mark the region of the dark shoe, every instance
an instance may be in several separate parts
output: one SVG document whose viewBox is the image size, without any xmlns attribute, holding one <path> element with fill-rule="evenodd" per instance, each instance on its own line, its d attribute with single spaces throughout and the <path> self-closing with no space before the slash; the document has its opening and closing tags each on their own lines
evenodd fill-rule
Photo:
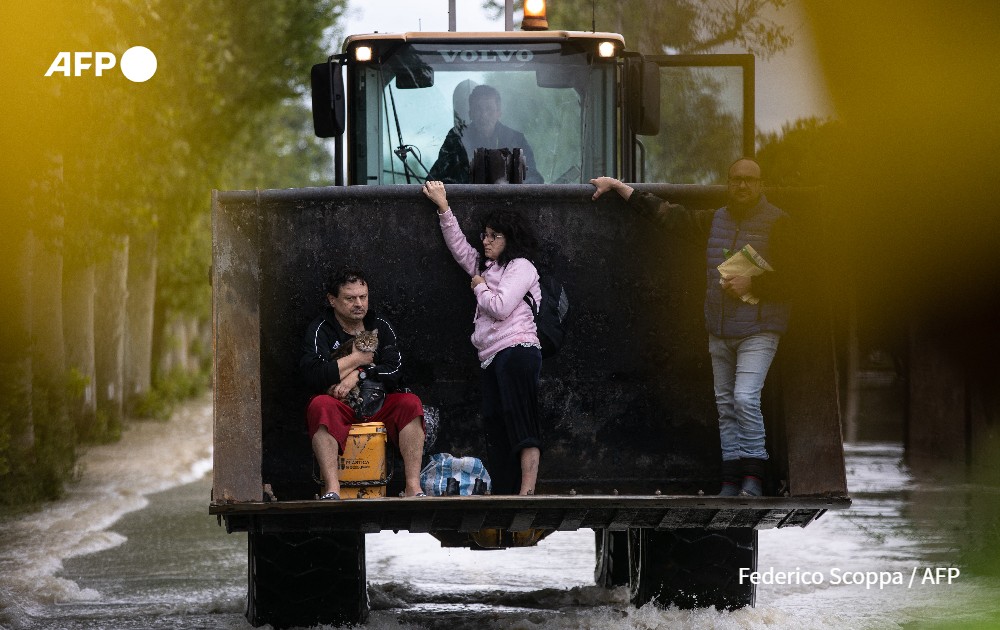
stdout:
<svg viewBox="0 0 1000 630">
<path fill-rule="evenodd" d="M 319 500 L 342 500 L 338 493 L 332 492 L 327 492 L 327 493 L 319 497 Z"/>
<path fill-rule="evenodd" d="M 740 488 L 736 482 L 728 481 L 723 481 L 720 493 L 716 496 L 725 497 L 732 497 L 740 495 Z"/>
<path fill-rule="evenodd" d="M 763 495 L 763 486 L 762 481 L 760 478 L 753 476 L 744 476 L 739 494 L 741 497 L 759 497 Z"/>
<path fill-rule="evenodd" d="M 460 495 L 460 481 L 456 478 L 453 477 L 448 479 L 447 484 L 445 495 L 449 496 L 456 496 Z"/>
<path fill-rule="evenodd" d="M 743 474 L 741 460 L 723 460 L 721 469 L 722 475 L 722 489 L 718 496 L 726 496 L 730 497 L 739 495 L 741 479 Z"/>
<path fill-rule="evenodd" d="M 764 492 L 763 482 L 765 478 L 767 465 L 767 460 L 756 458 L 741 458 L 742 478 L 740 496 L 763 496 Z"/>
</svg>

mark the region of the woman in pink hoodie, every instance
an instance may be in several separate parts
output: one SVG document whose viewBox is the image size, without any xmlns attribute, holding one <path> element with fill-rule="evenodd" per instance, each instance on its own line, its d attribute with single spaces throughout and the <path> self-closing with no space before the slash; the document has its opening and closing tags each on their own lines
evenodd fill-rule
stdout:
<svg viewBox="0 0 1000 630">
<path fill-rule="evenodd" d="M 472 339 L 482 366 L 483 412 L 487 442 L 487 457 L 494 494 L 514 494 L 529 495 L 534 493 L 541 450 L 538 392 L 541 364 L 541 350 L 531 309 L 524 298 L 529 292 L 537 305 L 541 300 L 538 272 L 529 259 L 538 244 L 530 225 L 522 215 L 512 210 L 496 210 L 487 215 L 481 235 L 484 257 L 467 240 L 447 202 L 444 183 L 429 180 L 423 187 L 424 194 L 436 204 L 444 240 L 456 261 L 471 276 L 471 287 L 477 301 Z"/>
</svg>

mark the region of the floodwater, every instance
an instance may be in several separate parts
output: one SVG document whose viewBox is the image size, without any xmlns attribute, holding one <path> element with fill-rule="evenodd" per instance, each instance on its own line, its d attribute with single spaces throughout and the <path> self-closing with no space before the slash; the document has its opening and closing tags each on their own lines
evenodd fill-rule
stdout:
<svg viewBox="0 0 1000 630">
<path fill-rule="evenodd" d="M 960 554 L 975 545 L 971 497 L 997 491 L 915 479 L 902 464 L 902 447 L 896 442 L 861 442 L 847 446 L 848 481 L 855 505 L 849 510 L 828 513 L 807 528 L 761 531 L 759 541 L 757 607 L 731 612 L 630 607 L 625 588 L 607 590 L 593 586 L 594 535 L 590 530 L 554 533 L 535 548 L 494 551 L 443 549 L 429 535 L 385 532 L 367 537 L 368 576 L 373 610 L 367 626 L 376 629 L 489 629 L 818 628 L 827 629 L 951 627 L 1000 628 L 1000 580 L 970 571 Z M 243 616 L 246 581 L 246 535 L 226 533 L 209 514 L 211 423 L 210 399 L 189 402 L 169 423 L 134 423 L 119 444 L 91 448 L 81 459 L 80 479 L 64 498 L 35 513 L 0 520 L 0 627 L 14 629 L 250 628 Z"/>
</svg>

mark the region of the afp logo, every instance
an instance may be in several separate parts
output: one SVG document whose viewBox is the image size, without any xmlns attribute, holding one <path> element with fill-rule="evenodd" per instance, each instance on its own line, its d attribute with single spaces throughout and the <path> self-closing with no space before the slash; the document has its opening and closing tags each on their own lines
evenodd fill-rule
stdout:
<svg viewBox="0 0 1000 630">
<path fill-rule="evenodd" d="M 60 75 L 67 77 L 80 77 L 92 74 L 97 77 L 101 77 L 105 71 L 113 69 L 118 61 L 112 52 L 63 52 L 57 54 L 44 76 L 49 77 Z M 155 54 L 148 48 L 141 46 L 133 46 L 122 54 L 119 66 L 122 73 L 130 81 L 140 83 L 147 81 L 156 73 L 157 61 Z"/>
</svg>

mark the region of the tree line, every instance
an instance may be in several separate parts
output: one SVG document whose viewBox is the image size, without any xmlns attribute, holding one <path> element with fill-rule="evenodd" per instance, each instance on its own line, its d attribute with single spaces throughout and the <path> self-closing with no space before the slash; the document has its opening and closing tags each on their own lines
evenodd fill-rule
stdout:
<svg viewBox="0 0 1000 630">
<path fill-rule="evenodd" d="M 787 4 L 786 0 L 625 0 L 615 2 L 596 0 L 560 0 L 547 3 L 547 15 L 550 29 L 615 32 L 623 35 L 628 50 L 650 55 L 715 53 L 725 46 L 734 46 L 765 59 L 786 49 L 794 42 L 787 26 L 775 20 L 776 13 Z M 724 73 L 693 68 L 661 69 L 660 132 L 655 136 L 640 137 L 643 147 L 641 162 L 645 180 L 678 183 L 718 184 L 724 182 L 729 164 L 742 154 L 740 107 L 741 90 L 721 84 Z M 483 7 L 499 16 L 504 12 L 503 0 L 483 0 Z M 521 8 L 524 2 L 516 1 L 515 8 Z"/>
<path fill-rule="evenodd" d="M 310 111 L 304 103 L 310 66 L 329 55 L 347 0 L 275 0 L 265 4 L 218 0 L 194 3 L 119 0 L 87 1 L 58 0 L 42 3 L 5 3 L 0 12 L 7 33 L 0 45 L 5 66 L 2 125 L 3 167 L 0 171 L 0 218 L 4 243 L 0 253 L 0 478 L 0 507 L 57 497 L 72 472 L 79 445 L 117 440 L 128 417 L 167 417 L 171 403 L 209 384 L 211 348 L 209 267 L 211 263 L 210 190 L 313 185 L 330 181 L 330 153 L 311 133 Z M 111 51 L 119 60 L 126 49 L 141 44 L 157 55 L 157 72 L 146 83 L 132 83 L 117 69 L 44 77 L 59 51 Z"/>
<path fill-rule="evenodd" d="M 332 52 L 347 0 L 274 0 L 265 4 L 218 0 L 187 4 L 164 0 L 52 0 L 40 5 L 9 3 L 0 8 L 0 20 L 10 34 L 0 42 L 5 67 L 0 136 L 4 148 L 0 173 L 0 214 L 4 246 L 0 250 L 0 464 L 0 508 L 57 497 L 71 474 L 80 444 L 116 441 L 129 417 L 168 417 L 171 403 L 208 385 L 211 354 L 209 267 L 211 263 L 210 191 L 329 184 L 332 168 L 328 149 L 313 137 L 306 98 L 309 67 Z M 766 15 L 785 1 L 717 2 L 629 0 L 619 3 L 566 0 L 550 4 L 549 19 L 553 29 L 612 30 L 625 34 L 630 49 L 647 53 L 708 51 L 728 42 L 767 56 L 788 47 L 791 37 Z M 94 75 L 44 77 L 59 51 L 111 51 L 118 56 L 135 44 L 154 50 L 159 67 L 146 83 L 130 83 L 117 69 Z M 728 156 L 705 156 L 707 167 L 728 164 Z"/>
</svg>

